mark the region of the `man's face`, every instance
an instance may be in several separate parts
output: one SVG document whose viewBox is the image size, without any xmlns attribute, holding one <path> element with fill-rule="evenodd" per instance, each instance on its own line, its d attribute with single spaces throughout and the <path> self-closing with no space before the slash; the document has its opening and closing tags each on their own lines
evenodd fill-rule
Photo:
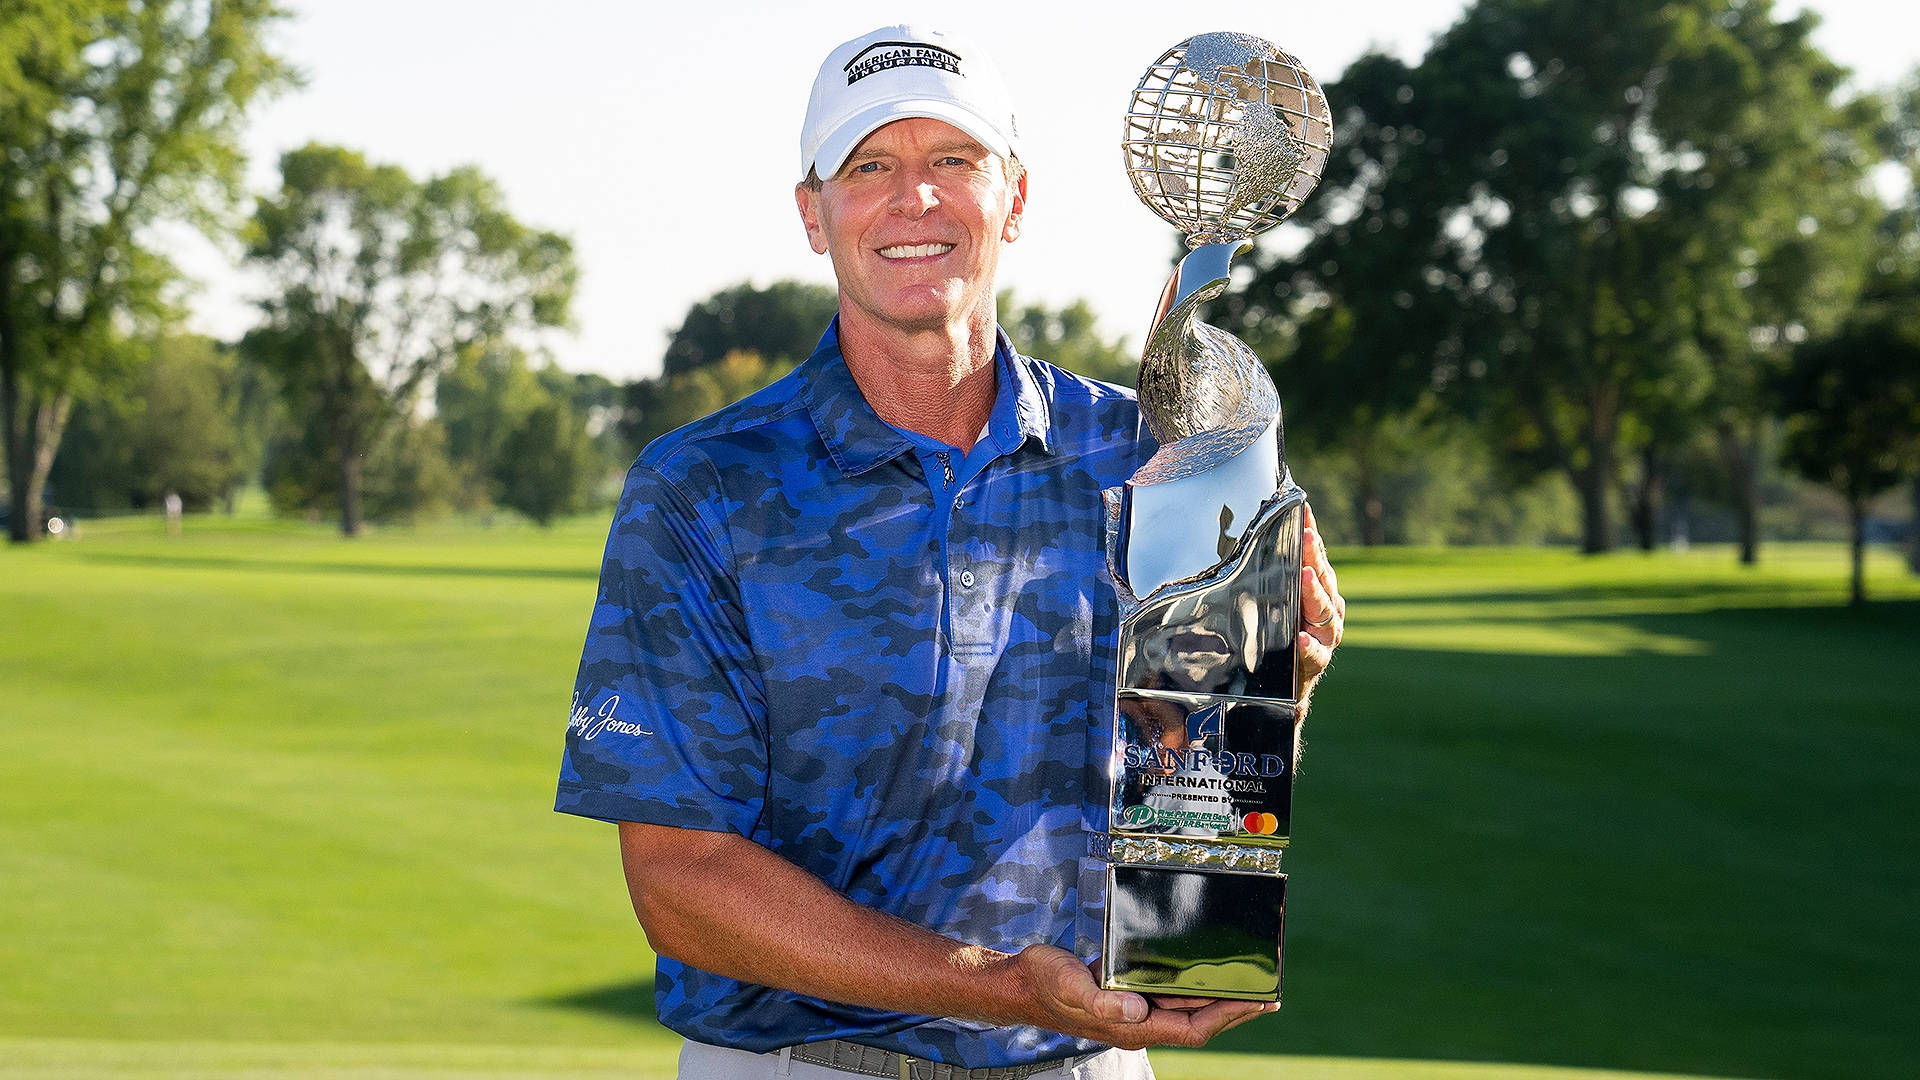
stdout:
<svg viewBox="0 0 1920 1080">
<path fill-rule="evenodd" d="M 1003 162 L 965 133 L 941 120 L 910 118 L 889 123 L 865 138 L 836 175 L 815 192 L 802 185 L 795 191 L 800 213 L 813 249 L 831 256 L 839 288 L 842 317 L 909 332 L 938 330 L 979 315 L 993 317 L 994 283 L 1001 243 L 1017 238 L 1025 194 L 1025 178 L 1009 183 Z"/>
</svg>

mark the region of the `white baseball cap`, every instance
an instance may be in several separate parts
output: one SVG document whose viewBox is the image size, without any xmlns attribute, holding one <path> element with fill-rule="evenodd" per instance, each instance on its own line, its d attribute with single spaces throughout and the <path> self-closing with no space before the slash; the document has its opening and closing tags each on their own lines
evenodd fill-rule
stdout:
<svg viewBox="0 0 1920 1080">
<path fill-rule="evenodd" d="M 832 178 L 864 137 L 891 121 L 915 117 L 937 119 L 953 125 L 1005 159 L 1016 154 L 1017 131 L 1010 99 L 997 67 L 975 44 L 950 33 L 917 26 L 896 25 L 873 30 L 834 49 L 822 64 L 812 90 L 801 135 L 802 177 L 811 169 L 822 179 Z"/>
</svg>

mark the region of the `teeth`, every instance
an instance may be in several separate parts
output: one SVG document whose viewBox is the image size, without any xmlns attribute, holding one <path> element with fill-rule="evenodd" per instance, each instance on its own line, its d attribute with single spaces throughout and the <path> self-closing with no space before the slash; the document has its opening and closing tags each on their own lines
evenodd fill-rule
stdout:
<svg viewBox="0 0 1920 1080">
<path fill-rule="evenodd" d="M 910 246 L 901 245 L 881 249 L 879 253 L 886 258 L 892 259 L 922 257 L 937 255 L 953 250 L 954 245 L 936 243 Z"/>
</svg>

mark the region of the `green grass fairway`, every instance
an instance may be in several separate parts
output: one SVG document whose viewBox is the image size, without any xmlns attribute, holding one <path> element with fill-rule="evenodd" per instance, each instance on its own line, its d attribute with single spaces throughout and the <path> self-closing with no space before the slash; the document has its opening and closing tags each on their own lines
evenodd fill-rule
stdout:
<svg viewBox="0 0 1920 1080">
<path fill-rule="evenodd" d="M 189 518 L 186 537 L 170 541 L 152 518 L 86 523 L 78 540 L 0 552 L 0 1080 L 60 1077 L 670 1077 L 677 1039 L 651 1021 L 651 956 L 631 919 L 610 828 L 551 813 L 552 782 L 605 522 L 379 532 L 348 544 L 319 526 Z M 1840 549 L 1772 547 L 1758 571 L 1741 571 L 1725 549 L 1591 559 L 1545 550 L 1336 552 L 1354 624 L 1313 718 L 1295 812 L 1285 1009 L 1199 1053 L 1155 1053 L 1163 1078 L 1271 1075 L 1306 1080 L 1587 1080 L 1563 1067 L 1727 1076 L 1898 1077 L 1920 1074 L 1920 1041 L 1911 1033 L 1920 901 L 1920 586 L 1890 553 L 1875 553 L 1868 610 L 1847 611 Z"/>
</svg>

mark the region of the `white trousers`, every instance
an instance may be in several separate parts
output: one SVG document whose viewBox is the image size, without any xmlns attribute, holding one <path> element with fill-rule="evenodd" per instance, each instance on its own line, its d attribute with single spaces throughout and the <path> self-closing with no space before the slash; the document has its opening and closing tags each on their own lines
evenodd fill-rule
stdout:
<svg viewBox="0 0 1920 1080">
<path fill-rule="evenodd" d="M 678 1080 L 857 1080 L 857 1074 L 793 1060 L 787 1050 L 758 1054 L 689 1041 L 684 1042 L 679 1059 Z M 1111 1049 L 1070 1067 L 1064 1061 L 1060 1067 L 1032 1074 L 1029 1080 L 1155 1080 L 1146 1052 Z"/>
</svg>

